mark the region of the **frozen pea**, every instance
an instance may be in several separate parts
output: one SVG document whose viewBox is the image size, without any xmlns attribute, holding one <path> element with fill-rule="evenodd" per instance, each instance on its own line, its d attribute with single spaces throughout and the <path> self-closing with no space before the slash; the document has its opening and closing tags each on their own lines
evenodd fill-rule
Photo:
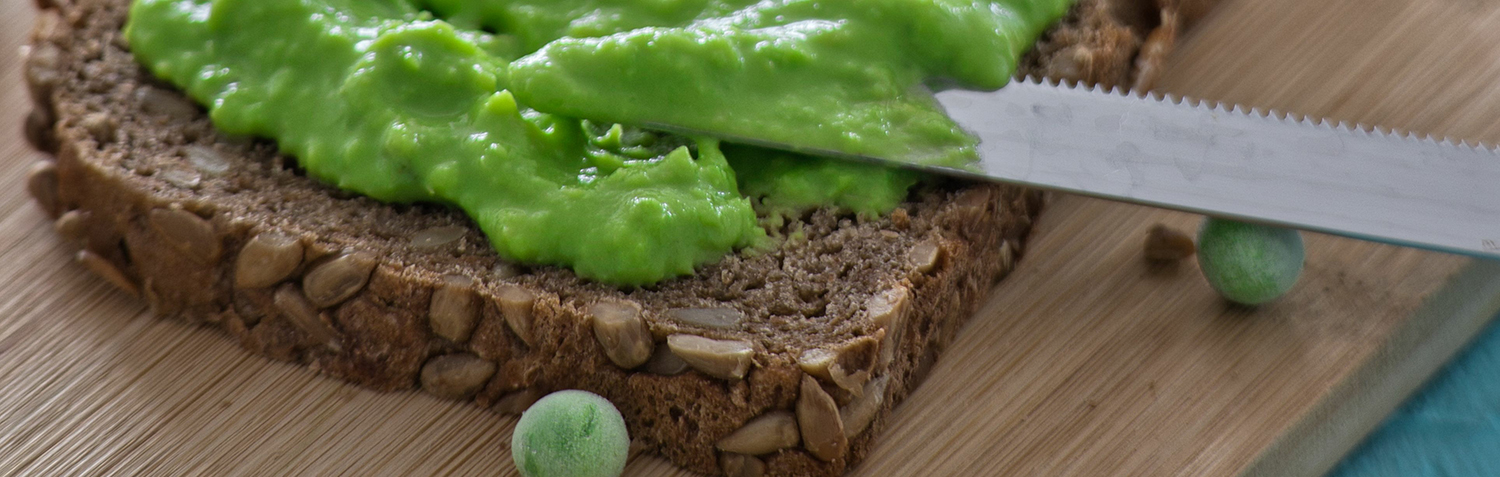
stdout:
<svg viewBox="0 0 1500 477">
<path fill-rule="evenodd" d="M 1281 296 L 1295 284 L 1302 270 L 1305 255 L 1303 242 L 1299 231 L 1207 217 L 1200 227 L 1198 237 L 1198 259 L 1201 270 L 1212 287 L 1228 300 L 1247 305 L 1261 304 Z"/>
<path fill-rule="evenodd" d="M 550 394 L 539 400 L 523 413 L 514 430 L 512 441 L 512 451 L 515 464 L 522 476 L 529 477 L 617 477 L 622 473 L 627 460 L 630 441 L 622 416 L 610 402 L 602 397 L 586 391 L 566 390 Z"/>
</svg>

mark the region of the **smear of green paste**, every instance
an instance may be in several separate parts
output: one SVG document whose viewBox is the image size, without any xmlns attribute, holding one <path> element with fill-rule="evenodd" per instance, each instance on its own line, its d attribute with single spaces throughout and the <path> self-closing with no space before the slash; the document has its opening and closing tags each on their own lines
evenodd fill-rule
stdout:
<svg viewBox="0 0 1500 477">
<path fill-rule="evenodd" d="M 905 173 L 667 135 L 612 125 L 671 122 L 755 137 L 792 138 L 850 152 L 896 151 L 922 162 L 960 166 L 974 159 L 973 142 L 934 107 L 921 84 L 936 77 L 979 88 L 1000 87 L 1013 72 L 1019 54 L 1067 8 L 1068 0 L 765 0 L 136 0 L 125 32 L 133 51 L 148 68 L 208 106 L 216 126 L 228 133 L 271 137 L 317 179 L 384 201 L 445 203 L 464 209 L 480 226 L 501 255 L 521 262 L 566 265 L 585 277 L 617 285 L 641 285 L 684 274 L 731 251 L 765 241 L 747 193 L 774 207 L 796 209 L 832 203 L 864 214 L 889 211 L 916 179 Z"/>
</svg>

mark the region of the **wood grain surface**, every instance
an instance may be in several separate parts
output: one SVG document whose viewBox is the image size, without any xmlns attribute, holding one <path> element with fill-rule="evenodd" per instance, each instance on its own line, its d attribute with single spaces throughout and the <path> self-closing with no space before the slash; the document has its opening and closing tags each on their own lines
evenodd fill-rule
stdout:
<svg viewBox="0 0 1500 477">
<path fill-rule="evenodd" d="M 1289 296 L 1257 310 L 1226 305 L 1208 288 L 1191 260 L 1169 267 L 1149 267 L 1139 256 L 1145 232 L 1155 222 L 1191 231 L 1199 219 L 1189 215 L 1062 196 L 1048 210 L 1019 268 L 964 330 L 919 390 L 897 410 L 887 431 L 855 475 L 1313 475 L 1323 472 L 1500 309 L 1500 268 L 1491 263 L 1310 234 L 1305 276 Z M 41 156 L 27 148 L 17 132 L 28 107 L 16 52 L 32 20 L 31 1 L 5 0 L 0 6 L 0 178 L 0 263 L 0 475 L 515 475 L 507 448 L 514 419 L 416 393 L 377 393 L 342 384 L 300 368 L 253 357 L 214 330 L 152 318 L 144 305 L 85 272 L 23 192 L 24 170 Z M 1483 0 L 1262 0 L 1227 4 L 1183 47 L 1161 84 L 1164 89 L 1206 98 L 1500 142 L 1500 3 Z M 664 476 L 682 473 L 658 458 L 633 459 L 626 475 Z"/>
</svg>

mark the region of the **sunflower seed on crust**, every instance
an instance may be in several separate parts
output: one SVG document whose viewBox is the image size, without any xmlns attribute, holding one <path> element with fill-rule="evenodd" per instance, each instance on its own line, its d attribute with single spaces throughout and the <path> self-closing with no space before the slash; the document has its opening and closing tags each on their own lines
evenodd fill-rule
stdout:
<svg viewBox="0 0 1500 477">
<path fill-rule="evenodd" d="M 54 230 L 61 236 L 69 240 L 77 242 L 84 242 L 88 237 L 88 221 L 92 214 L 88 211 L 82 210 L 72 210 L 61 215 L 54 223 Z"/>
<path fill-rule="evenodd" d="M 52 161 L 38 161 L 31 166 L 27 174 L 27 187 L 28 191 L 41 207 L 50 217 L 55 219 L 61 215 L 61 207 L 58 190 L 59 184 L 59 178 L 56 166 Z"/>
<path fill-rule="evenodd" d="M 798 358 L 798 365 L 805 372 L 819 378 L 832 383 L 856 396 L 861 395 L 865 384 L 870 378 L 876 366 L 885 330 L 877 330 L 876 335 L 862 337 L 840 345 L 836 349 L 814 348 L 806 351 Z"/>
<path fill-rule="evenodd" d="M 711 308 L 676 308 L 667 310 L 662 316 L 681 325 L 722 330 L 738 330 L 746 317 L 745 313 L 733 308 L 721 307 L 713 307 Z"/>
<path fill-rule="evenodd" d="M 616 365 L 625 369 L 632 369 L 646 362 L 649 358 L 655 346 L 654 339 L 641 317 L 642 310 L 639 305 L 633 302 L 604 301 L 591 306 L 589 311 L 595 336 L 601 345 L 606 356 Z"/>
<path fill-rule="evenodd" d="M 420 373 L 421 386 L 424 391 L 437 396 L 450 399 L 467 399 L 477 393 L 496 372 L 496 364 L 473 355 L 464 353 L 437 356 L 425 363 Z"/>
<path fill-rule="evenodd" d="M 648 361 L 640 368 L 644 371 L 660 375 L 671 376 L 683 373 L 690 369 L 689 364 L 673 353 L 666 342 L 657 343 L 656 347 Z"/>
<path fill-rule="evenodd" d="M 139 286 L 117 267 L 101 256 L 89 250 L 80 250 L 75 256 L 75 260 L 97 275 L 118 288 L 132 295 L 140 296 Z"/>
<path fill-rule="evenodd" d="M 358 293 L 367 283 L 376 264 L 375 258 L 363 252 L 354 252 L 344 254 L 315 267 L 304 276 L 302 281 L 304 291 L 311 303 L 319 308 L 324 308 L 339 304 Z"/>
<path fill-rule="evenodd" d="M 884 402 L 886 389 L 890 379 L 889 374 L 871 380 L 865 385 L 862 394 L 840 410 L 840 416 L 844 426 L 845 436 L 851 439 L 865 430 L 871 423 Z"/>
<path fill-rule="evenodd" d="M 772 411 L 750 420 L 738 429 L 718 441 L 715 445 L 721 451 L 751 455 L 759 455 L 797 446 L 801 442 L 795 414 L 788 411 Z"/>
<path fill-rule="evenodd" d="M 468 340 L 477 323 L 479 314 L 478 301 L 474 291 L 475 279 L 462 275 L 444 275 L 441 284 L 433 291 L 429 307 L 429 323 L 434 333 L 456 343 L 461 343 Z"/>
<path fill-rule="evenodd" d="M 943 249 L 934 239 L 930 239 L 921 242 L 914 246 L 908 253 L 908 259 L 916 271 L 922 273 L 927 273 L 932 271 L 938 266 L 944 253 Z"/>
<path fill-rule="evenodd" d="M 513 285 L 502 285 L 496 291 L 497 303 L 508 326 L 528 346 L 536 346 L 536 339 L 533 326 L 534 310 L 537 294 L 527 289 Z"/>
<path fill-rule="evenodd" d="M 277 289 L 273 296 L 273 303 L 279 313 L 295 326 L 307 334 L 309 342 L 326 345 L 336 349 L 339 347 L 335 331 L 323 320 L 321 315 L 314 306 L 294 284 L 287 283 Z"/>
<path fill-rule="evenodd" d="M 820 460 L 830 462 L 842 458 L 848 446 L 848 442 L 841 417 L 835 402 L 822 388 L 812 376 L 804 374 L 796 407 L 796 414 L 804 448 Z"/>
<path fill-rule="evenodd" d="M 304 247 L 300 240 L 289 235 L 275 232 L 267 232 L 255 235 L 242 248 L 235 262 L 235 287 L 239 289 L 268 287 L 290 277 L 301 263 L 304 255 Z"/>
<path fill-rule="evenodd" d="M 708 375 L 729 380 L 743 379 L 753 363 L 754 349 L 750 343 L 738 340 L 719 340 L 688 334 L 675 334 L 668 337 L 667 342 L 672 352 L 693 368 Z"/>
<path fill-rule="evenodd" d="M 879 347 L 879 367 L 885 367 L 892 363 L 902 344 L 906 328 L 907 316 L 910 311 L 910 290 L 903 285 L 884 291 L 868 299 L 865 308 L 866 316 L 874 326 L 885 331 L 884 337 Z"/>
<path fill-rule="evenodd" d="M 491 409 L 502 414 L 507 414 L 518 415 L 522 413 L 533 404 L 542 397 L 542 393 L 538 390 L 531 388 L 526 388 L 503 395 L 492 405 Z"/>
<path fill-rule="evenodd" d="M 50 152 L 56 149 L 55 137 L 52 129 L 54 125 L 52 118 L 44 110 L 34 109 L 27 116 L 23 125 L 24 136 L 31 145 L 39 151 Z"/>
<path fill-rule="evenodd" d="M 222 244 L 211 223 L 195 214 L 182 209 L 158 207 L 148 212 L 147 220 L 151 227 L 171 245 L 199 262 L 207 264 L 216 262 L 222 253 Z"/>
</svg>

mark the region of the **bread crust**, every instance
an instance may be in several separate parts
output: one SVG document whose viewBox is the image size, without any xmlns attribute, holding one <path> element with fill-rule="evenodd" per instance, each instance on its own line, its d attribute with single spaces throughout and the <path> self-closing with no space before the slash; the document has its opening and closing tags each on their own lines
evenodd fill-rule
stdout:
<svg viewBox="0 0 1500 477">
<path fill-rule="evenodd" d="M 36 108 L 27 121 L 26 137 L 55 159 L 37 164 L 27 184 L 64 239 L 78 244 L 78 262 L 126 291 L 143 297 L 157 315 L 220 327 L 250 351 L 379 390 L 419 389 L 504 412 L 518 412 L 545 392 L 578 388 L 601 394 L 619 407 L 638 446 L 693 471 L 721 475 L 726 467 L 752 475 L 840 475 L 866 455 L 892 408 L 911 392 L 990 289 L 1016 262 L 1044 198 L 1040 193 L 1007 186 L 944 184 L 922 186 L 897 212 L 874 220 L 823 210 L 764 223 L 781 242 L 774 250 L 735 254 L 691 276 L 624 291 L 579 279 L 564 268 L 519 266 L 501 261 L 462 213 L 431 206 L 382 204 L 317 184 L 266 141 L 229 137 L 214 130 L 202 110 L 136 65 L 120 35 L 129 0 L 39 0 L 40 14 L 28 52 L 26 70 Z M 1183 26 L 1172 2 L 1085 0 L 1025 58 L 1024 72 L 1115 85 L 1139 84 L 1138 73 L 1153 71 Z M 821 407 L 798 402 L 824 396 L 802 390 L 809 374 L 840 412 L 803 411 L 796 419 L 804 436 L 843 427 L 847 441 L 824 461 L 802 446 L 779 448 L 754 457 L 717 450 L 714 444 L 759 416 Z M 667 344 L 671 335 L 699 336 L 751 350 L 748 354 L 714 354 L 684 363 Z M 715 364 L 745 365 L 743 377 L 723 375 Z M 1159 39 L 1148 57 L 1136 55 L 1148 37 Z"/>
</svg>

